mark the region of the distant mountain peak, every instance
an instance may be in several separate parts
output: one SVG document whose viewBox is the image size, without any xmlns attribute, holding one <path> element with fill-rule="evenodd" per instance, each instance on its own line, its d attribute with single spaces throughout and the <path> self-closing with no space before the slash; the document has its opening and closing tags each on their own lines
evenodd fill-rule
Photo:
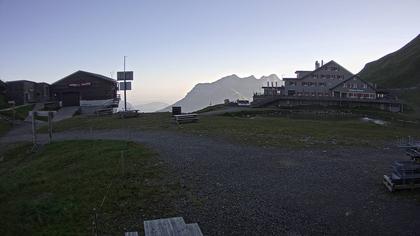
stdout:
<svg viewBox="0 0 420 236">
<path fill-rule="evenodd" d="M 253 75 L 246 77 L 244 78 L 246 79 L 255 79 L 257 78 Z"/>
<path fill-rule="evenodd" d="M 262 80 L 268 80 L 266 79 L 271 80 L 280 80 L 280 78 L 275 74 L 271 74 L 267 76 L 263 76 L 259 79 Z"/>
<path fill-rule="evenodd" d="M 226 76 L 225 76 L 218 80 L 226 79 L 239 78 L 240 78 L 238 75 L 234 74 Z"/>
<path fill-rule="evenodd" d="M 223 77 L 211 83 L 200 83 L 194 86 L 192 90 L 189 91 L 185 97 L 171 106 L 166 107 L 163 111 L 169 111 L 172 106 L 181 106 L 183 112 L 192 112 L 206 107 L 210 104 L 220 104 L 226 99 L 233 101 L 240 99 L 252 100 L 252 97 L 255 92 L 260 92 L 262 87 L 266 81 L 283 83 L 274 73 L 268 76 L 262 76 L 263 80 L 257 78 L 253 75 L 246 77 L 240 77 L 235 74 Z"/>
</svg>

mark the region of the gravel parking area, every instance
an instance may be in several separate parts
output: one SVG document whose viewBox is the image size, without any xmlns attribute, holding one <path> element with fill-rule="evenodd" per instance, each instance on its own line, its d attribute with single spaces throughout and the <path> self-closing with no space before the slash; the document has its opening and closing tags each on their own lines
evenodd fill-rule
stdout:
<svg viewBox="0 0 420 236">
<path fill-rule="evenodd" d="M 364 147 L 348 147 L 340 149 L 306 149 L 292 150 L 285 148 L 264 148 L 234 144 L 206 137 L 166 132 L 130 132 L 126 130 L 103 130 L 101 131 L 75 131 L 55 134 L 55 140 L 72 139 L 127 139 L 144 143 L 154 148 L 180 178 L 183 185 L 191 194 L 191 199 L 180 200 L 179 216 L 183 216 L 187 222 L 197 222 L 205 235 L 316 235 L 321 234 L 338 235 L 414 235 L 419 233 L 420 225 L 420 191 L 416 190 L 389 193 L 381 183 L 383 174 L 388 173 L 391 162 L 395 160 L 406 160 L 403 151 L 391 146 L 379 149 Z M 0 141 L 3 144 L 22 140 L 26 135 L 4 136 Z M 44 134 L 40 139 L 46 141 Z"/>
</svg>

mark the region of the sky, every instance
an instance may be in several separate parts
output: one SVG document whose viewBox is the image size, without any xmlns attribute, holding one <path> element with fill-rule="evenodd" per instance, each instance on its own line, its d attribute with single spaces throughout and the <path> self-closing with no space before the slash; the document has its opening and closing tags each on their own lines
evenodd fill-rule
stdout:
<svg viewBox="0 0 420 236">
<path fill-rule="evenodd" d="M 236 74 L 243 77 L 253 75 L 258 77 L 275 73 L 280 77 L 293 77 L 296 70 L 313 70 L 315 60 L 334 60 L 352 72 L 358 73 L 365 64 L 400 48 L 420 33 L 420 0 L 414 0 L 291 1 L 273 0 L 132 0 L 70 0 L 0 0 L 0 79 L 6 81 L 24 79 L 51 83 L 78 70 L 84 70 L 116 78 L 116 72 L 123 69 L 123 56 L 127 56 L 127 70 L 134 71 L 133 91 L 129 91 L 128 102 L 135 104 L 142 104 L 155 101 L 172 103 L 180 99 L 198 83 L 212 82 L 227 75 Z"/>
</svg>

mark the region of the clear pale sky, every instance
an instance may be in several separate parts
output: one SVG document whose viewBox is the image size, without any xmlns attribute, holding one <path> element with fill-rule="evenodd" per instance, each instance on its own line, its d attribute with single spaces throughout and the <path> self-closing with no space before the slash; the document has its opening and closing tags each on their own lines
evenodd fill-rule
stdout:
<svg viewBox="0 0 420 236">
<path fill-rule="evenodd" d="M 155 101 L 171 103 L 183 97 L 196 83 L 213 81 L 230 74 L 263 76 L 274 73 L 280 76 L 293 76 L 296 69 L 313 69 L 315 60 L 334 60 L 354 73 L 360 71 L 367 62 L 374 60 L 401 47 L 420 33 L 420 0 L 313 1 L 249 0 L 151 0 L 147 1 L 67 0 L 0 0 L 0 78 L 7 81 L 20 79 L 53 82 L 77 70 L 85 70 L 109 76 L 123 67 L 123 55 L 127 56 L 127 69 L 135 71 L 134 91 L 130 92 L 129 102 L 139 104 Z"/>
</svg>

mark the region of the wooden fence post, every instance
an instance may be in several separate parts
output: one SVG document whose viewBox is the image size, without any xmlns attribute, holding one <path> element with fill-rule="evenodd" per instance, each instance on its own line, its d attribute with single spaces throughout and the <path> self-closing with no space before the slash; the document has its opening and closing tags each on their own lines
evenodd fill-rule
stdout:
<svg viewBox="0 0 420 236">
<path fill-rule="evenodd" d="M 48 112 L 48 127 L 49 139 L 49 143 L 53 142 L 52 141 L 52 120 L 53 112 Z"/>
<path fill-rule="evenodd" d="M 125 172 L 125 166 L 124 161 L 125 151 L 121 151 L 121 166 L 122 176 L 124 176 Z"/>
<path fill-rule="evenodd" d="M 35 112 L 31 112 L 32 116 L 31 119 L 32 117 L 32 126 L 33 138 L 33 142 L 34 148 L 37 144 L 36 126 L 35 117 L 37 113 Z"/>
</svg>

